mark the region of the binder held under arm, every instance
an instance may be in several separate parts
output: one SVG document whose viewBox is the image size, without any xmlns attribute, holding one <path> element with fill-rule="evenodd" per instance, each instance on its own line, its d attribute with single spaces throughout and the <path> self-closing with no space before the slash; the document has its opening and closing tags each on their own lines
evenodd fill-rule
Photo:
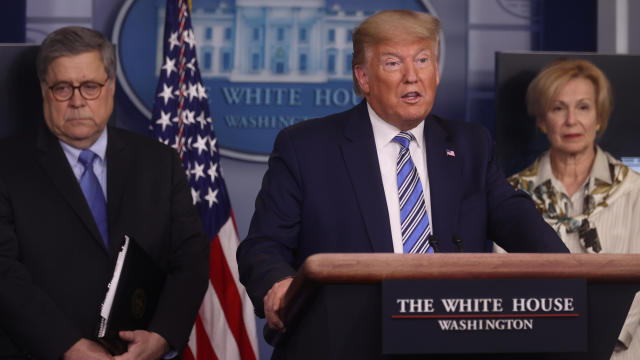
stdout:
<svg viewBox="0 0 640 360">
<path fill-rule="evenodd" d="M 100 313 L 97 335 L 98 341 L 114 355 L 123 353 L 127 351 L 127 343 L 119 337 L 118 332 L 124 330 L 132 330 L 147 329 L 155 311 L 165 278 L 165 273 L 155 262 L 147 252 L 133 239 L 125 235 L 122 247 L 118 255 L 113 273 Z"/>
</svg>

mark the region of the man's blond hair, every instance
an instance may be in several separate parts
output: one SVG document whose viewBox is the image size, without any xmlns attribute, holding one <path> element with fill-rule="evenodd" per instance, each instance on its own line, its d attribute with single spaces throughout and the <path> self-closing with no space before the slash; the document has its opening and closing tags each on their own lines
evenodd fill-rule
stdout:
<svg viewBox="0 0 640 360">
<path fill-rule="evenodd" d="M 440 22 L 437 18 L 425 12 L 418 12 L 406 10 L 386 10 L 377 13 L 364 20 L 360 25 L 356 27 L 353 33 L 353 48 L 352 71 L 358 65 L 364 65 L 367 60 L 367 52 L 374 45 L 389 41 L 412 40 L 423 40 L 432 44 L 435 57 L 439 59 L 439 44 Z M 358 95 L 363 95 L 362 91 L 355 76 L 355 70 L 353 76 L 354 91 Z"/>
</svg>

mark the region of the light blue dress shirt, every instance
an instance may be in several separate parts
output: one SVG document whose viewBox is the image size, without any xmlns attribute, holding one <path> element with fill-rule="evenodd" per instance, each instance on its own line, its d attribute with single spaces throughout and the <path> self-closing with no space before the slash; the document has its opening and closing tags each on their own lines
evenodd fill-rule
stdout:
<svg viewBox="0 0 640 360">
<path fill-rule="evenodd" d="M 106 201 L 107 199 L 107 191 L 106 187 L 107 181 L 107 162 L 106 157 L 107 135 L 106 127 L 105 129 L 94 144 L 89 149 L 98 155 L 98 159 L 94 160 L 93 165 L 93 170 L 98 179 Z M 78 149 L 60 140 L 59 141 L 61 146 L 78 182 L 84 170 L 84 167 L 78 160 L 80 154 L 83 149 Z"/>
</svg>

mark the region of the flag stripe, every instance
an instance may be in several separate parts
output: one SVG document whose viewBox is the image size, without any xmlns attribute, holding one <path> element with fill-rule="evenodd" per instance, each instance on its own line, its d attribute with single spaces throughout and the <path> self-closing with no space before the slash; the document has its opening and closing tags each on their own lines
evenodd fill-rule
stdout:
<svg viewBox="0 0 640 360">
<path fill-rule="evenodd" d="M 252 345 L 249 339 L 243 318 L 242 303 L 240 296 L 235 285 L 235 281 L 226 262 L 222 248 L 219 237 L 217 237 L 211 244 L 210 275 L 212 284 L 220 301 L 230 329 L 240 349 L 241 359 L 255 359 L 255 355 L 252 350 Z"/>
<path fill-rule="evenodd" d="M 200 312 L 201 318 L 210 320 L 203 324 L 204 330 L 208 336 L 208 340 L 212 347 L 217 357 L 221 359 L 241 359 L 236 341 L 232 335 L 219 300 L 211 284 L 209 284 Z"/>
<path fill-rule="evenodd" d="M 191 331 L 187 346 L 184 352 L 183 353 L 183 358 L 186 360 L 196 360 L 197 358 L 196 359 L 197 354 L 195 354 L 195 349 L 197 348 L 196 335 L 196 328 L 194 323 L 194 326 Z"/>
<path fill-rule="evenodd" d="M 191 345 L 188 346 L 183 353 L 183 360 L 195 360 L 195 356 L 192 353 L 190 347 Z"/>
<path fill-rule="evenodd" d="M 244 324 L 247 334 L 256 334 L 256 326 L 255 317 L 249 297 L 239 279 L 239 275 L 236 257 L 236 250 L 239 243 L 238 233 L 233 212 L 231 210 L 230 218 L 221 228 L 219 232 L 219 237 L 221 246 L 224 253 L 224 257 L 231 272 L 237 289 L 243 289 L 240 293 L 242 304 L 246 304 L 250 306 L 243 306 L 243 312 Z M 258 346 L 256 336 L 248 336 L 255 354 L 258 354 Z"/>
<path fill-rule="evenodd" d="M 196 328 L 197 355 L 199 360 L 200 359 L 217 360 L 218 358 L 213 350 L 211 343 L 209 342 L 209 338 L 204 328 L 203 322 L 201 317 L 196 318 L 195 330 Z"/>
<path fill-rule="evenodd" d="M 239 275 L 236 257 L 236 251 L 239 241 L 235 226 L 234 218 L 232 213 L 229 219 L 220 229 L 218 235 L 222 252 L 227 262 L 229 270 L 237 288 L 242 286 L 239 280 Z"/>
</svg>

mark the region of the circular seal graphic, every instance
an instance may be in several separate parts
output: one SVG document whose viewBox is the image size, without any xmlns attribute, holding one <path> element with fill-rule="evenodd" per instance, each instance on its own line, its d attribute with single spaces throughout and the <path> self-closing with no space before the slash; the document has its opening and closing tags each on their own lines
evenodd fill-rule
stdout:
<svg viewBox="0 0 640 360">
<path fill-rule="evenodd" d="M 392 3 L 387 0 L 265 0 L 258 2 L 250 0 L 203 0 L 194 3 L 191 15 L 197 58 L 196 62 L 202 77 L 221 154 L 235 159 L 263 162 L 267 161 L 277 134 L 283 128 L 305 120 L 344 111 L 358 104 L 362 99 L 353 93 L 351 64 L 352 54 L 351 35 L 354 27 L 376 11 L 403 8 L 437 15 L 430 1 L 399 0 Z M 118 53 L 118 82 L 139 111 L 150 119 L 154 101 L 159 96 L 155 92 L 163 62 L 165 0 L 127 0 L 121 8 L 115 23 L 112 38 Z M 440 75 L 444 72 L 445 38 L 440 33 Z"/>
<path fill-rule="evenodd" d="M 537 6 L 538 2 L 527 0 L 498 0 L 498 5 L 508 13 L 518 18 L 531 19 L 535 18 L 537 13 Z"/>
</svg>

